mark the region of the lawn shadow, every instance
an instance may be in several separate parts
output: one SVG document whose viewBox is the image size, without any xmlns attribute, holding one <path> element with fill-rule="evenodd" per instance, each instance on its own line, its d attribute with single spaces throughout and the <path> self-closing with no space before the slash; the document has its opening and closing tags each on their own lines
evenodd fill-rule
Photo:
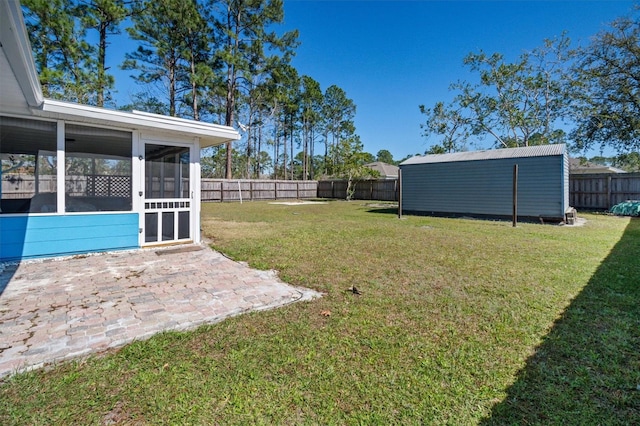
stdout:
<svg viewBox="0 0 640 426">
<path fill-rule="evenodd" d="M 382 202 L 377 202 L 374 200 L 369 200 L 362 205 L 366 210 L 367 213 L 388 214 L 398 215 L 398 203 Z"/>
<path fill-rule="evenodd" d="M 388 214 L 398 215 L 398 209 L 397 207 L 395 208 L 368 208 L 367 213 Z"/>
<path fill-rule="evenodd" d="M 629 223 L 622 237 L 591 278 L 581 293 L 573 300 L 517 376 L 515 383 L 508 389 L 506 398 L 492 408 L 491 415 L 479 424 L 486 425 L 547 425 L 551 424 L 574 425 L 615 425 L 638 424 L 640 417 L 640 219 L 633 218 Z"/>
</svg>

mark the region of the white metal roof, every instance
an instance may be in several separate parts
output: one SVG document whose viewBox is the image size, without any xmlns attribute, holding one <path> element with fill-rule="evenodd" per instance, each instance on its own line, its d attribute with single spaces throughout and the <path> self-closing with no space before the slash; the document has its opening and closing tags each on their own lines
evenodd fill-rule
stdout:
<svg viewBox="0 0 640 426">
<path fill-rule="evenodd" d="M 553 144 L 549 145 L 544 145 L 516 148 L 511 148 L 463 152 L 417 156 L 407 159 L 399 165 L 401 166 L 416 164 L 439 163 L 487 160 L 498 159 L 515 158 L 534 157 L 564 155 L 566 148 L 566 144 Z"/>
</svg>

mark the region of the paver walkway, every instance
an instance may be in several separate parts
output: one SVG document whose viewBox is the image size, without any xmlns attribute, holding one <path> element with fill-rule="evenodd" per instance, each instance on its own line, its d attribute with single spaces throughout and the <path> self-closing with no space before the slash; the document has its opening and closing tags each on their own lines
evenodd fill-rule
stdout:
<svg viewBox="0 0 640 426">
<path fill-rule="evenodd" d="M 22 371 L 120 346 L 133 341 L 147 338 L 163 330 L 185 330 L 249 311 L 267 309 L 321 296 L 317 292 L 284 284 L 273 272 L 254 270 L 201 245 L 188 245 L 177 248 L 151 249 L 39 261 L 0 265 L 0 378 Z"/>
</svg>

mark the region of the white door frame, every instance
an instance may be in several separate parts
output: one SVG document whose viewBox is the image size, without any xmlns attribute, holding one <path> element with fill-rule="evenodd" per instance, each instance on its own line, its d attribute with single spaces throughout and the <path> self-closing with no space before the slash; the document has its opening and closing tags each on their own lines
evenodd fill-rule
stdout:
<svg viewBox="0 0 640 426">
<path fill-rule="evenodd" d="M 200 242 L 200 152 L 198 139 L 186 139 L 168 138 L 164 135 L 146 134 L 140 133 L 139 137 L 134 139 L 134 146 L 138 149 L 134 149 L 134 176 L 139 176 L 134 187 L 134 209 L 139 215 L 139 245 L 143 247 L 181 243 Z M 147 198 L 145 181 L 146 175 L 145 148 L 147 144 L 163 145 L 189 148 L 189 198 L 173 198 L 151 199 Z M 158 216 L 158 234 L 159 241 L 147 242 L 145 237 L 146 231 L 146 212 L 156 212 Z M 161 231 L 162 217 L 162 212 L 174 212 L 174 239 L 163 240 Z M 189 238 L 178 238 L 178 217 L 180 212 L 189 212 Z"/>
</svg>

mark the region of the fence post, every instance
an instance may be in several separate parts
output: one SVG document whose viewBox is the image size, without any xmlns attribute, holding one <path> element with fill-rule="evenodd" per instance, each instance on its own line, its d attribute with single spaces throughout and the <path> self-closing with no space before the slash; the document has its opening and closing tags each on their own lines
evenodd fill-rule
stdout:
<svg viewBox="0 0 640 426">
<path fill-rule="evenodd" d="M 398 172 L 397 186 L 398 210 L 398 218 L 401 219 L 402 217 L 402 176 L 401 169 L 399 169 Z"/>
<path fill-rule="evenodd" d="M 613 205 L 612 198 L 612 188 L 611 190 L 612 183 L 612 179 L 611 175 L 607 175 L 607 201 L 608 205 L 606 207 L 608 211 Z"/>
<path fill-rule="evenodd" d="M 400 170 L 398 173 L 398 177 L 394 182 L 394 195 L 395 201 L 399 201 L 399 188 Z"/>
</svg>

